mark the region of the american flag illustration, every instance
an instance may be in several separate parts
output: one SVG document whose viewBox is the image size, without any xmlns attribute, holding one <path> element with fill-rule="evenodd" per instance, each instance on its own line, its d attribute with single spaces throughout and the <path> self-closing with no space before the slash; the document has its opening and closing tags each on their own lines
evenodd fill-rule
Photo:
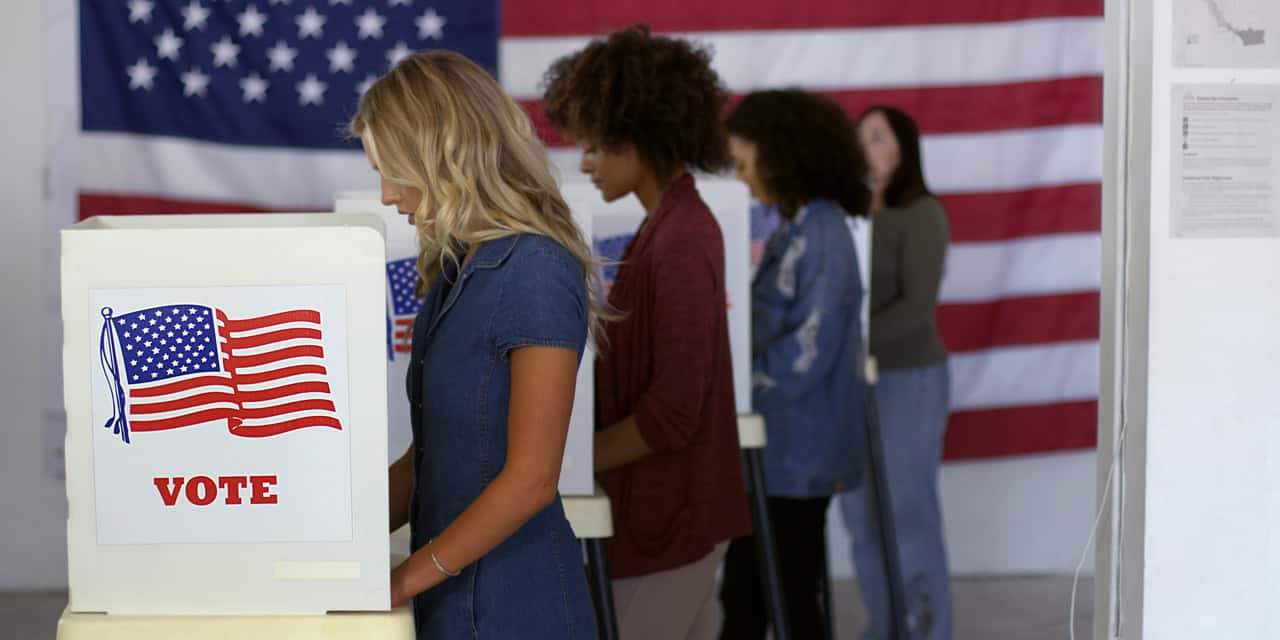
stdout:
<svg viewBox="0 0 1280 640">
<path fill-rule="evenodd" d="M 388 324 L 389 359 L 394 359 L 394 353 L 409 353 L 411 349 L 412 328 L 414 320 L 423 301 L 415 295 L 415 289 L 418 279 L 416 268 L 416 258 L 411 257 L 387 262 L 387 275 L 391 296 L 391 314 Z"/>
<path fill-rule="evenodd" d="M 114 415 L 104 426 L 129 444 L 132 432 L 155 432 L 224 421 L 231 434 L 242 437 L 268 437 L 310 427 L 342 428 L 331 394 L 325 363 L 321 317 L 317 310 L 295 309 L 258 317 L 231 320 L 222 309 L 197 305 L 165 305 L 116 316 L 110 307 L 101 309 L 105 321 L 100 340 L 100 360 L 112 392 Z"/>
</svg>

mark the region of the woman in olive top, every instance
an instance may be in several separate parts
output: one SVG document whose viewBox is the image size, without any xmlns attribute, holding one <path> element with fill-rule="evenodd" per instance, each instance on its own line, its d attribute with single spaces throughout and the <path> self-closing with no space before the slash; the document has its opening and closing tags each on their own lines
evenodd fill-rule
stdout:
<svg viewBox="0 0 1280 640">
<path fill-rule="evenodd" d="M 946 351 L 939 335 L 935 314 L 949 236 L 948 218 L 942 204 L 927 189 L 921 165 L 918 129 L 910 117 L 894 107 L 871 107 L 858 119 L 857 134 L 869 168 L 873 221 L 869 349 L 880 370 L 876 388 L 887 477 L 906 599 L 906 620 L 912 639 L 945 640 L 952 637 L 951 598 L 937 483 L 949 405 L 950 379 Z M 845 522 L 854 539 L 852 556 L 871 623 L 864 640 L 887 638 L 889 603 L 874 511 L 869 507 L 867 485 L 863 488 L 846 494 L 841 499 Z"/>
</svg>

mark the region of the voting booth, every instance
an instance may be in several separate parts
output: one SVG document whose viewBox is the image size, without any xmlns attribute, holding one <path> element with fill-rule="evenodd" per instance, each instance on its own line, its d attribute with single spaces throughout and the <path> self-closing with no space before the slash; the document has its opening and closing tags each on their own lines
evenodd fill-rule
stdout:
<svg viewBox="0 0 1280 640">
<path fill-rule="evenodd" d="M 154 615 L 314 615 L 332 611 L 386 611 L 389 607 L 389 579 L 384 292 L 386 253 L 381 221 L 374 215 L 284 214 L 96 217 L 61 232 L 61 260 L 64 351 L 70 612 L 103 612 L 118 617 Z"/>
<path fill-rule="evenodd" d="M 416 268 L 418 245 L 415 227 L 393 207 L 382 205 L 377 191 L 340 192 L 334 204 L 337 214 L 365 213 L 378 216 L 384 223 L 386 231 L 386 262 L 383 283 L 386 293 L 385 302 L 380 302 L 376 310 L 384 315 L 386 328 L 385 365 L 388 393 L 386 410 L 389 417 L 388 459 L 397 459 L 406 451 L 412 440 L 409 409 L 405 388 L 411 350 L 412 323 L 423 301 L 414 294 L 418 279 Z M 594 492 L 593 451 L 594 396 L 593 373 L 594 350 L 588 343 L 579 368 L 569 431 L 559 485 L 560 494 L 567 496 L 590 496 Z M 590 239 L 591 219 L 574 210 L 575 219 L 586 237 Z"/>
</svg>

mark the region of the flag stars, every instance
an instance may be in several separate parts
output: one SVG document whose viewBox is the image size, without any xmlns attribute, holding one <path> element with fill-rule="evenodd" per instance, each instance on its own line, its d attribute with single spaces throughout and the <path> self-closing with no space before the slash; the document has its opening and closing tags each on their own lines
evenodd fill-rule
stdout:
<svg viewBox="0 0 1280 640">
<path fill-rule="evenodd" d="M 330 64 L 330 73 L 336 73 L 342 70 L 349 73 L 354 70 L 354 62 L 357 56 L 357 52 L 346 44 L 345 41 L 339 41 L 335 47 L 327 51 L 326 55 Z"/>
<path fill-rule="evenodd" d="M 429 8 L 423 15 L 414 20 L 418 28 L 418 37 L 423 40 L 428 39 L 439 40 L 443 38 L 443 29 L 447 22 L 445 18 L 436 13 L 435 8 Z"/>
<path fill-rule="evenodd" d="M 193 0 L 190 4 L 182 10 L 184 21 L 184 29 L 188 31 L 204 28 L 210 15 L 210 10 L 204 8 L 197 0 Z"/>
<path fill-rule="evenodd" d="M 127 68 L 127 72 L 130 79 L 129 85 L 131 90 L 149 90 L 153 88 L 154 84 L 154 80 L 157 72 L 157 68 L 148 63 L 145 58 L 140 58 L 137 63 Z"/>
<path fill-rule="evenodd" d="M 296 49 L 292 48 L 287 45 L 283 41 L 279 41 L 275 46 L 268 50 L 271 71 L 292 71 L 294 65 L 294 61 L 298 53 Z"/>
<path fill-rule="evenodd" d="M 256 6 L 250 5 L 246 10 L 237 15 L 237 21 L 239 25 L 239 35 L 243 37 L 251 36 L 262 37 L 264 31 L 263 27 L 267 21 L 268 17 L 259 11 Z M 195 309 L 191 309 L 193 314 Z"/>
<path fill-rule="evenodd" d="M 323 96 L 327 88 L 327 84 L 318 80 L 315 74 L 308 74 L 304 81 L 297 83 L 296 87 L 299 94 L 299 99 L 300 105 L 319 105 L 323 104 Z"/>
<path fill-rule="evenodd" d="M 204 97 L 207 92 L 211 77 L 204 73 L 198 68 L 194 68 L 181 74 L 181 79 L 184 86 L 183 92 L 185 97 L 190 97 L 195 96 Z"/>
<path fill-rule="evenodd" d="M 154 6 L 152 0 L 130 0 L 128 5 L 129 13 L 129 21 L 131 24 L 141 22 L 150 22 L 151 17 Z"/>
<path fill-rule="evenodd" d="M 184 43 L 184 39 L 177 36 L 172 29 L 166 29 L 162 34 L 155 39 L 155 43 L 157 50 L 157 54 L 160 59 L 167 59 L 176 62 L 180 55 L 180 49 Z"/>
<path fill-rule="evenodd" d="M 322 35 L 323 31 L 323 26 L 327 19 L 326 17 L 317 13 L 314 7 L 309 7 L 306 12 L 296 18 L 299 30 L 299 39 L 304 39 L 311 37 L 319 39 Z"/>
<path fill-rule="evenodd" d="M 260 102 L 265 102 L 266 94 L 270 84 L 267 80 L 261 77 L 256 71 L 248 76 L 241 79 L 239 83 L 242 93 L 243 102 L 247 103 Z M 194 328 L 194 322 L 187 326 Z"/>
<path fill-rule="evenodd" d="M 214 68 L 225 67 L 231 68 L 236 67 L 241 47 L 233 42 L 228 35 L 224 35 L 221 40 L 211 46 L 211 49 L 214 55 Z M 183 320 L 187 319 L 184 315 Z"/>
<path fill-rule="evenodd" d="M 372 86 L 377 80 L 376 76 L 369 74 L 356 88 L 357 95 L 363 96 Z"/>
<path fill-rule="evenodd" d="M 403 42 L 397 42 L 396 46 L 385 54 L 390 66 L 394 66 L 404 59 L 412 55 L 413 51 Z"/>
<path fill-rule="evenodd" d="M 379 14 L 371 7 L 355 19 L 358 30 L 358 37 L 362 40 L 372 38 L 379 39 L 383 37 L 383 30 L 386 23 L 386 18 Z"/>
</svg>

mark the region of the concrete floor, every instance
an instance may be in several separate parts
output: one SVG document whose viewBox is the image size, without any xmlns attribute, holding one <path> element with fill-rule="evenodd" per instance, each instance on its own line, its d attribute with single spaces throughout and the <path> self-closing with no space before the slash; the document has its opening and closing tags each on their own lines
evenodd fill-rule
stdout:
<svg viewBox="0 0 1280 640">
<path fill-rule="evenodd" d="M 1071 576 L 1031 577 L 959 578 L 952 583 L 956 610 L 956 640 L 1012 640 L 1067 639 Z M 11 593 L 0 593 L 0 640 L 54 640 L 56 622 L 66 604 L 66 592 L 42 593 Z M 835 595 L 838 638 L 853 639 L 865 623 L 865 615 L 860 604 L 855 583 L 851 581 L 837 581 Z M 1092 579 L 1082 579 L 1077 599 L 1076 640 L 1086 640 L 1091 637 L 1092 611 Z"/>
</svg>

